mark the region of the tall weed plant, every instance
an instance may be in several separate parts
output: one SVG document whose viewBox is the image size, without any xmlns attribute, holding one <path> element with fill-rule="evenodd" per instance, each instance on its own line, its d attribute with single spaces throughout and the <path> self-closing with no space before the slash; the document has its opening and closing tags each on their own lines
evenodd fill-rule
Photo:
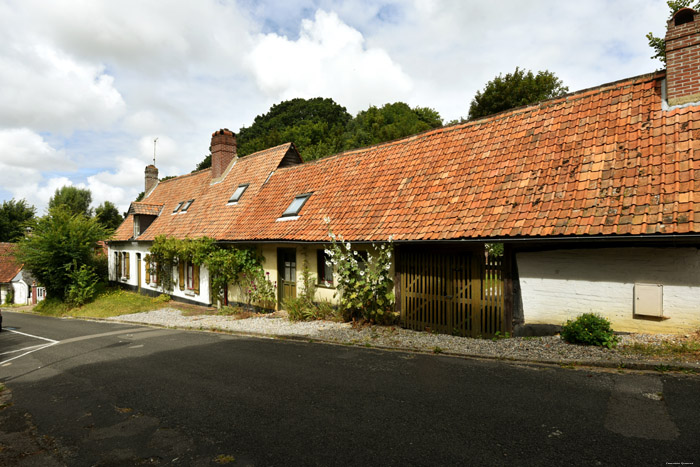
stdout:
<svg viewBox="0 0 700 467">
<path fill-rule="evenodd" d="M 345 241 L 342 235 L 335 235 L 329 228 L 330 246 L 325 252 L 329 258 L 327 265 L 332 266 L 337 277 L 337 294 L 340 298 L 340 310 L 344 319 L 349 320 L 361 319 L 381 324 L 393 324 L 397 318 L 396 314 L 393 310 L 395 301 L 393 280 L 391 276 L 392 255 L 393 251 L 392 237 L 389 237 L 388 242 L 378 245 L 372 244 L 372 251 L 368 251 L 365 259 L 353 246 L 349 241 Z M 328 225 L 331 221 L 326 219 Z"/>
</svg>

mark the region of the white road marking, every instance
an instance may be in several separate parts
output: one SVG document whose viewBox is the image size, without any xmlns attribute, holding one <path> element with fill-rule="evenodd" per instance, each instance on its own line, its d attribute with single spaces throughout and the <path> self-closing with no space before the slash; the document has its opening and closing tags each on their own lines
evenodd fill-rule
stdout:
<svg viewBox="0 0 700 467">
<path fill-rule="evenodd" d="M 22 357 L 34 352 L 50 347 L 59 343 L 59 341 L 43 337 L 25 333 L 14 330 L 8 329 L 6 328 L 4 331 L 13 333 L 41 340 L 47 341 L 47 344 L 41 344 L 27 347 L 20 349 L 14 351 L 6 352 L 0 355 L 4 355 L 10 353 L 25 352 L 20 355 L 15 356 L 2 362 L 3 366 L 14 360 Z"/>
<path fill-rule="evenodd" d="M 47 341 L 53 344 L 60 342 L 55 340 L 38 336 L 25 333 L 14 330 L 8 329 L 6 327 L 5 331 L 8 331 L 13 333 L 22 335 L 38 339 Z"/>
</svg>

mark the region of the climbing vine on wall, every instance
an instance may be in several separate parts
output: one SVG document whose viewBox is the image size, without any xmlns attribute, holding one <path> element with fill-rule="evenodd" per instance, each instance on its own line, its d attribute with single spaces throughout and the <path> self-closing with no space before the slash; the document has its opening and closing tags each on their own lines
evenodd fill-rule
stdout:
<svg viewBox="0 0 700 467">
<path fill-rule="evenodd" d="M 244 276 L 262 275 L 262 264 L 264 259 L 257 250 L 250 248 L 239 249 L 231 247 L 227 248 L 217 244 L 213 239 L 207 237 L 178 239 L 164 236 L 157 236 L 150 249 L 149 262 L 149 274 L 156 274 L 158 286 L 165 291 L 171 292 L 174 286 L 173 271 L 179 262 L 190 262 L 195 265 L 204 265 L 209 272 L 210 280 L 210 285 L 215 296 L 221 298 L 228 284 L 239 285 Z"/>
</svg>

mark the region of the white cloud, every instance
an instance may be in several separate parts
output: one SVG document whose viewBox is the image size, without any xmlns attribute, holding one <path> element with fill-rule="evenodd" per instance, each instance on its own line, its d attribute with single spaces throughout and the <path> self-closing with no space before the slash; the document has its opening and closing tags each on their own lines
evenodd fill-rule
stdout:
<svg viewBox="0 0 700 467">
<path fill-rule="evenodd" d="M 267 95 L 279 100 L 301 97 L 309 98 L 318 96 L 331 97 L 354 113 L 365 108 L 371 103 L 378 104 L 404 99 L 412 89 L 412 81 L 382 48 L 377 47 L 367 48 L 361 33 L 341 21 L 336 13 L 318 10 L 313 20 L 303 19 L 299 38 L 295 40 L 272 33 L 259 36 L 257 43 L 248 56 L 247 61 L 261 90 Z"/>
<path fill-rule="evenodd" d="M 102 67 L 78 62 L 56 49 L 42 45 L 21 45 L 15 44 L 0 49 L 0 125 L 13 127 L 30 126 L 46 130 L 70 131 L 77 129 L 103 128 L 116 120 L 125 110 L 125 104 L 120 94 L 113 86 L 113 78 L 105 73 Z"/>
<path fill-rule="evenodd" d="M 69 159 L 63 151 L 59 151 L 52 147 L 39 135 L 27 128 L 19 128 L 17 129 L 0 129 L 0 154 L 2 154 L 2 164 L 9 168 L 26 168 L 34 170 L 72 170 L 76 165 Z"/>
</svg>

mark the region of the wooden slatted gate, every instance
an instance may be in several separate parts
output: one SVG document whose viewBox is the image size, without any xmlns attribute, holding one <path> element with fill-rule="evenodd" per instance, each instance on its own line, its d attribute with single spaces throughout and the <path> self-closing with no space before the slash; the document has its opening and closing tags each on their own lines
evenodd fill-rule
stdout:
<svg viewBox="0 0 700 467">
<path fill-rule="evenodd" d="M 404 327 L 420 331 L 429 330 L 443 333 L 475 337 L 491 337 L 497 333 L 512 332 L 512 326 L 508 319 L 503 257 L 486 259 L 483 250 L 440 252 L 402 249 L 399 253 L 397 268 L 399 275 L 399 299 L 402 323 Z"/>
</svg>

